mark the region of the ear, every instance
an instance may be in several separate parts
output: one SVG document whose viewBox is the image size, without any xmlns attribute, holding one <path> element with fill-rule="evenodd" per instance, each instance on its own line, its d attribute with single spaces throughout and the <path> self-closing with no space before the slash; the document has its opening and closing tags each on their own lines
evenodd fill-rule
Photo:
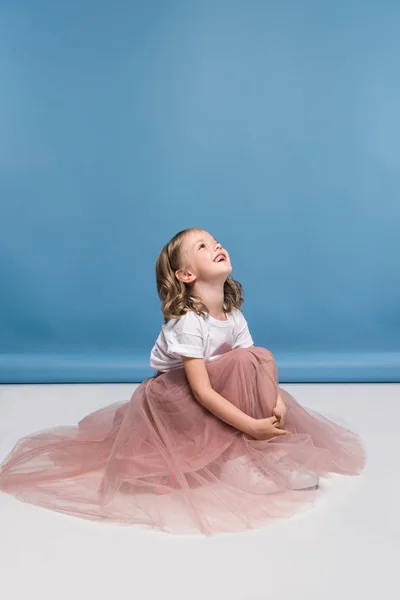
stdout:
<svg viewBox="0 0 400 600">
<path fill-rule="evenodd" d="M 182 282 L 187 284 L 192 283 L 195 281 L 196 277 L 191 271 L 187 270 L 180 269 L 175 272 L 175 275 L 178 280 Z"/>
</svg>

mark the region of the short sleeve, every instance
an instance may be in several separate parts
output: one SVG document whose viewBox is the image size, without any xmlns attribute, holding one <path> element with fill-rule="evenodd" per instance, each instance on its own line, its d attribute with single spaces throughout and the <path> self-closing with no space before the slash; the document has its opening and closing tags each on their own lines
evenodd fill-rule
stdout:
<svg viewBox="0 0 400 600">
<path fill-rule="evenodd" d="M 250 333 L 246 319 L 241 311 L 237 310 L 235 314 L 235 319 L 236 323 L 235 326 L 235 332 L 233 344 L 233 349 L 240 348 L 247 348 L 253 346 L 254 344 L 253 340 Z"/>
<path fill-rule="evenodd" d="M 204 329 L 200 320 L 202 317 L 191 311 L 180 318 L 168 323 L 169 327 L 166 328 L 164 333 L 168 352 L 175 355 L 196 358 L 204 358 Z"/>
</svg>

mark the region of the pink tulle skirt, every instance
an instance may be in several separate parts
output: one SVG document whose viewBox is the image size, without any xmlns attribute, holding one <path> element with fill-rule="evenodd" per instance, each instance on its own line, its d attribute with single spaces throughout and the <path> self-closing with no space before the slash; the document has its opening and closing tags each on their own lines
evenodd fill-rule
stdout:
<svg viewBox="0 0 400 600">
<path fill-rule="evenodd" d="M 225 424 L 202 407 L 193 397 L 183 368 L 148 379 L 135 390 L 129 402 L 109 406 L 87 416 L 74 427 L 59 427 L 28 436 L 19 441 L 2 465 L 0 472 L 0 490 L 12 494 L 23 501 L 80 517 L 151 526 L 169 532 L 199 532 L 212 534 L 258 527 L 274 519 L 290 515 L 313 502 L 317 489 L 293 489 L 292 482 L 297 470 L 321 476 L 331 473 L 358 474 L 365 464 L 365 454 L 359 437 L 342 426 L 304 408 L 285 390 L 278 388 L 276 364 L 272 353 L 262 348 L 235 349 L 206 365 L 213 388 L 246 413 L 256 418 L 271 417 L 279 389 L 288 409 L 285 427 L 292 434 L 263 441 L 257 441 Z"/>
</svg>

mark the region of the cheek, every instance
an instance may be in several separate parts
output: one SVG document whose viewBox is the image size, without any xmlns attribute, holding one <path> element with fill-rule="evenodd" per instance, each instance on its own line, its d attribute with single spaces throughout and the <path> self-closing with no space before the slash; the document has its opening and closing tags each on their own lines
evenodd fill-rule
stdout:
<svg viewBox="0 0 400 600">
<path fill-rule="evenodd" d="M 198 272 L 203 272 L 210 269 L 210 258 L 205 255 L 201 255 L 203 256 L 198 256 L 195 262 L 194 263 L 194 267 L 197 271 Z"/>
<path fill-rule="evenodd" d="M 197 266 L 203 269 L 207 267 L 208 264 L 209 266 L 210 261 L 209 257 L 205 256 L 207 255 L 201 255 L 203 256 L 199 256 L 197 260 Z"/>
</svg>

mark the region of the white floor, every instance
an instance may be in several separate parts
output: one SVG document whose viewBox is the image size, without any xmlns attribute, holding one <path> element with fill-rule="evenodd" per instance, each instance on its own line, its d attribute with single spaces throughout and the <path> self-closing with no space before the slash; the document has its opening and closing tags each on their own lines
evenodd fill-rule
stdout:
<svg viewBox="0 0 400 600">
<path fill-rule="evenodd" d="M 354 478 L 336 477 L 323 484 L 316 508 L 310 512 L 275 524 L 261 530 L 212 538 L 176 536 L 82 520 L 24 504 L 4 494 L 0 494 L 0 586 L 2 598 L 9 600 L 36 597 L 46 600 L 122 598 L 190 600 L 287 600 L 295 594 L 299 600 L 364 599 L 383 597 L 387 600 L 400 598 L 398 567 L 400 555 L 400 385 L 283 385 L 303 404 L 326 414 L 340 416 L 364 438 L 368 454 L 368 464 L 364 475 Z M 135 386 L 131 385 L 0 385 L 0 461 L 4 458 L 17 439 L 26 434 L 60 424 L 75 424 L 83 415 L 109 403 L 129 399 Z"/>
</svg>

